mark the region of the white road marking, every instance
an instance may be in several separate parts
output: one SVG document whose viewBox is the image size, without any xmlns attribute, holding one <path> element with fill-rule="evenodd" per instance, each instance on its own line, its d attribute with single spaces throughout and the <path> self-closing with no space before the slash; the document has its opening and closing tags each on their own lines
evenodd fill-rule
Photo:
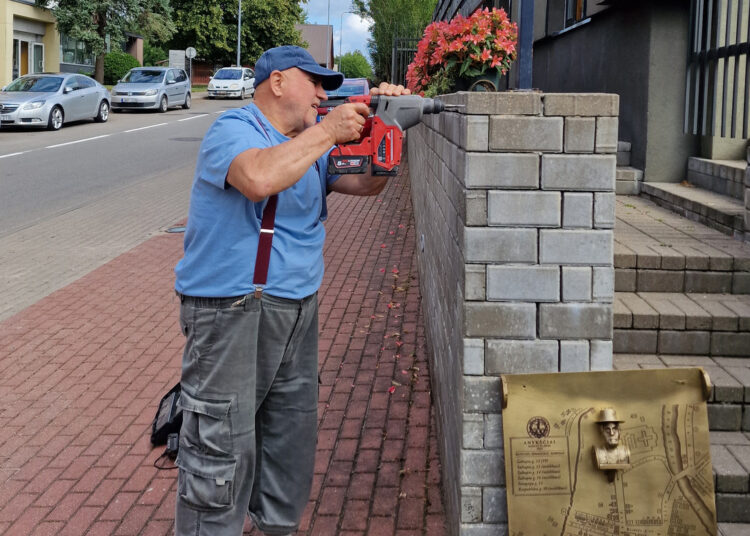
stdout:
<svg viewBox="0 0 750 536">
<path fill-rule="evenodd" d="M 195 116 L 186 118 L 184 118 L 177 121 L 179 122 L 186 121 L 203 117 L 207 116 L 209 114 L 203 114 Z"/>
<path fill-rule="evenodd" d="M 165 122 L 166 123 L 161 123 L 137 128 L 124 131 L 126 133 L 128 133 L 142 130 L 156 127 L 161 126 L 169 124 Z"/>
<path fill-rule="evenodd" d="M 176 122 L 186 121 L 203 117 L 210 115 L 207 113 L 186 118 L 180 119 L 176 121 L 161 123 L 118 132 L 98 136 L 59 144 L 52 145 L 44 147 L 46 149 L 50 149 L 80 143 L 123 133 L 128 133 L 161 126 L 170 124 Z M 29 150 L 0 155 L 0 159 L 7 158 L 33 152 L 41 149 L 31 149 Z M 222 114 L 231 110 L 219 110 L 214 114 Z"/>
<path fill-rule="evenodd" d="M 65 143 L 48 146 L 44 147 L 47 149 L 55 148 L 70 145 L 84 142 L 107 137 L 111 135 L 109 134 L 105 134 L 107 135 L 102 135 L 94 137 L 83 139 Z"/>
<path fill-rule="evenodd" d="M 22 152 L 8 153 L 10 154 L 0 155 L 0 159 L 14 156 L 23 154 L 30 151 L 20 151 Z"/>
</svg>

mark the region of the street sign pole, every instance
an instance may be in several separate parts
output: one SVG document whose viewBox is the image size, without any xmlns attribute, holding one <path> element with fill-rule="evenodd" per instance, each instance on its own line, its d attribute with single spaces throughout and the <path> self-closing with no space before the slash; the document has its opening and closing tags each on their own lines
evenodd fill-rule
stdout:
<svg viewBox="0 0 750 536">
<path fill-rule="evenodd" d="M 238 23 L 237 46 L 237 58 L 236 63 L 238 67 L 241 67 L 240 59 L 241 43 L 241 22 L 242 18 L 241 14 L 242 6 L 242 0 L 239 0 L 238 13 Z"/>
<path fill-rule="evenodd" d="M 196 56 L 197 52 L 195 48 L 193 47 L 188 47 L 185 51 L 185 55 L 188 59 L 189 60 L 188 69 L 191 85 L 192 87 L 192 79 L 193 81 L 192 72 L 192 59 Z"/>
</svg>

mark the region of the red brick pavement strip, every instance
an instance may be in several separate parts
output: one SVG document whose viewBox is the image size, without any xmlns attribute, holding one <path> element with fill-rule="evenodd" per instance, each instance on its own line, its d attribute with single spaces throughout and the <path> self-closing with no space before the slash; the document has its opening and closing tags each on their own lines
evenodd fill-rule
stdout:
<svg viewBox="0 0 750 536">
<path fill-rule="evenodd" d="M 164 449 L 152 449 L 147 435 L 159 399 L 178 378 L 183 339 L 177 324 L 177 303 L 173 294 L 173 267 L 181 254 L 181 234 L 155 237 L 0 324 L 0 534 L 9 536 L 38 534 L 77 535 L 171 535 L 176 472 L 156 470 L 152 465 Z M 445 533 L 438 458 L 418 282 L 414 226 L 406 174 L 392 179 L 379 199 L 329 196 L 328 237 L 325 250 L 326 274 L 320 293 L 320 355 L 319 440 L 312 494 L 298 535 L 440 535 Z M 247 522 L 245 534 L 260 535 Z"/>
</svg>

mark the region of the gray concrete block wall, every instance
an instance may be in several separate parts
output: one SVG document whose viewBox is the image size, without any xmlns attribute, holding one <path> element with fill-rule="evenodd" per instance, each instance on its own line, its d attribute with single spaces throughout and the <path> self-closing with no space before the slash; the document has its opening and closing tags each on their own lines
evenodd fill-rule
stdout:
<svg viewBox="0 0 750 536">
<path fill-rule="evenodd" d="M 500 374 L 602 370 L 612 369 L 614 288 L 613 245 L 618 97 L 604 94 L 546 94 L 531 92 L 497 93 L 458 93 L 442 97 L 447 103 L 462 105 L 458 111 L 425 117 L 423 124 L 408 131 L 409 166 L 417 231 L 420 278 L 432 367 L 433 394 L 437 411 L 445 498 L 451 535 L 506 534 L 507 526 Z"/>
<path fill-rule="evenodd" d="M 745 234 L 744 235 L 745 241 L 750 242 L 750 166 L 749 164 L 745 171 L 744 184 L 745 189 L 744 192 L 744 202 L 745 206 L 744 223 Z M 747 160 L 750 164 L 750 146 L 747 153 Z"/>
</svg>

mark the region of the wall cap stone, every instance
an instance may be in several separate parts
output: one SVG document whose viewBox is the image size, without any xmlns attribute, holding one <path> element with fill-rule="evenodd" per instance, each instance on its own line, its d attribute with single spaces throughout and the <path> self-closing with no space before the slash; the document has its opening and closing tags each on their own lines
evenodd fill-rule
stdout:
<svg viewBox="0 0 750 536">
<path fill-rule="evenodd" d="M 456 110 L 451 110 L 462 114 L 473 115 L 477 114 L 486 115 L 542 115 L 542 93 L 535 91 L 505 91 L 503 92 L 459 92 L 437 97 L 446 104 L 459 105 L 464 107 Z"/>
<path fill-rule="evenodd" d="M 542 96 L 545 116 L 577 116 L 581 117 L 602 116 L 618 116 L 619 110 L 619 95 L 615 94 L 597 93 L 547 93 Z"/>
</svg>

